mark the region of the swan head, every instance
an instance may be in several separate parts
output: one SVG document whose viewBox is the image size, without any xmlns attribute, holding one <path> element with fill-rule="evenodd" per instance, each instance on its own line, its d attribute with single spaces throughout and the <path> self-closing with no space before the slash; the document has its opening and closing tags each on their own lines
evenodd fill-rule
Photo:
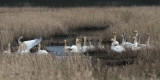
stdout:
<svg viewBox="0 0 160 80">
<path fill-rule="evenodd" d="M 138 31 L 136 30 L 132 31 L 135 33 L 138 33 Z"/>
<path fill-rule="evenodd" d="M 112 32 L 112 34 L 116 35 L 116 32 Z"/>
<path fill-rule="evenodd" d="M 82 39 L 78 39 L 78 42 L 82 42 Z"/>
<path fill-rule="evenodd" d="M 104 41 L 101 39 L 99 39 L 99 42 L 102 43 Z"/>
<path fill-rule="evenodd" d="M 20 36 L 20 38 L 23 38 L 23 36 Z"/>
</svg>

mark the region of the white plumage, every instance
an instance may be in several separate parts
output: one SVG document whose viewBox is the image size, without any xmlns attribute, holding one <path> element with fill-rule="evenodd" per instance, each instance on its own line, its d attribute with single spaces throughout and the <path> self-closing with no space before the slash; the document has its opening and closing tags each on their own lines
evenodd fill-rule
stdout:
<svg viewBox="0 0 160 80">
<path fill-rule="evenodd" d="M 84 44 L 82 48 L 82 52 L 87 52 L 89 48 L 89 46 L 87 46 L 86 42 L 87 44 L 87 39 L 88 38 L 84 37 Z"/>
<path fill-rule="evenodd" d="M 125 49 L 124 47 L 119 45 L 119 43 L 117 43 L 115 39 L 111 39 L 111 41 L 113 41 L 111 45 L 111 50 L 115 51 L 116 52 L 120 53 L 126 50 Z"/>
<path fill-rule="evenodd" d="M 38 49 L 38 54 L 47 54 L 49 53 L 45 50 L 41 50 L 41 44 L 39 42 Z"/>
<path fill-rule="evenodd" d="M 70 49 L 71 49 L 71 53 L 82 53 L 82 49 L 80 40 L 77 38 L 76 41 L 76 45 L 72 45 Z"/>
<path fill-rule="evenodd" d="M 67 53 L 70 51 L 71 47 L 72 46 L 67 46 L 67 40 L 64 40 L 65 45 L 64 48 L 64 52 Z"/>
<path fill-rule="evenodd" d="M 121 45 L 126 48 L 130 48 L 128 49 L 132 48 L 133 44 L 129 42 L 126 42 L 124 34 L 122 36 L 122 44 Z"/>
<path fill-rule="evenodd" d="M 95 46 L 93 44 L 92 46 L 91 38 L 89 41 L 89 46 L 88 50 L 92 50 L 90 51 L 95 50 Z"/>
<path fill-rule="evenodd" d="M 139 50 L 143 47 L 139 47 L 138 44 L 137 40 L 137 36 L 132 38 L 134 39 L 134 43 L 131 49 L 134 51 L 137 50 Z"/>
<path fill-rule="evenodd" d="M 36 45 L 40 43 L 42 40 L 42 38 L 32 40 L 24 41 L 23 43 L 19 40 L 23 38 L 23 36 L 18 39 L 19 47 L 18 52 L 23 53 L 29 53 L 31 48 L 32 48 Z"/>
</svg>

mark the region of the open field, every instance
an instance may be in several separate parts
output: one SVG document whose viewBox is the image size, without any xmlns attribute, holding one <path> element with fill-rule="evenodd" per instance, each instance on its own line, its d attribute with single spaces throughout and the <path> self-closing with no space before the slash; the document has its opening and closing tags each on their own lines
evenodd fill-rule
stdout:
<svg viewBox="0 0 160 80">
<path fill-rule="evenodd" d="M 132 41 L 133 30 L 138 30 L 142 36 L 142 43 L 146 43 L 146 34 L 151 32 L 151 46 L 155 46 L 157 49 L 141 50 L 136 52 L 130 51 L 125 52 L 121 54 L 117 54 L 110 50 L 106 49 L 105 51 L 95 52 L 89 53 L 89 56 L 93 54 L 99 56 L 100 59 L 95 58 L 91 58 L 88 56 L 80 55 L 70 56 L 61 60 L 56 58 L 52 55 L 35 55 L 37 54 L 30 55 L 26 54 L 26 55 L 13 54 L 13 55 L 0 54 L 0 79 L 5 80 L 11 79 L 16 80 L 29 79 L 33 80 L 37 79 L 48 80 L 101 80 L 152 80 L 150 79 L 158 80 L 160 77 L 160 68 L 159 70 L 160 62 L 159 64 L 160 58 L 160 43 L 160 26 L 160 7 L 156 7 L 121 7 L 120 8 L 114 7 L 101 7 L 103 8 L 95 7 L 67 8 L 50 8 L 40 7 L 34 8 L 30 7 L 16 8 L 0 7 L 0 47 L 2 51 L 7 48 L 7 43 L 11 41 L 12 50 L 14 51 L 18 45 L 17 40 L 21 35 L 25 36 L 23 40 L 34 39 L 32 38 L 42 37 L 44 41 L 43 44 L 47 46 L 47 40 L 51 40 L 58 36 L 62 36 L 63 38 L 61 42 L 66 38 L 72 36 L 79 37 L 83 37 L 84 33 L 82 33 L 90 30 L 92 35 L 88 35 L 91 33 L 89 32 L 85 35 L 96 39 L 102 38 L 106 43 L 107 48 L 110 45 L 109 41 L 113 37 L 112 32 L 116 31 L 118 34 L 117 38 L 120 42 L 121 40 L 120 36 L 124 30 L 127 30 L 127 37 L 128 41 Z M 103 28 L 103 32 L 101 31 Z"/>
</svg>

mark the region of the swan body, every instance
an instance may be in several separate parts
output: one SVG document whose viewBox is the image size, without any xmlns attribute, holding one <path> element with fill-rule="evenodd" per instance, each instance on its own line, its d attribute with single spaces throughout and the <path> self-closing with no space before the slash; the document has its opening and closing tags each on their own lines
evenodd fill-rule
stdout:
<svg viewBox="0 0 160 80">
<path fill-rule="evenodd" d="M 67 53 L 70 51 L 71 47 L 72 46 L 67 46 L 67 40 L 64 40 L 65 45 L 64 48 L 64 52 Z"/>
<path fill-rule="evenodd" d="M 77 38 L 76 41 L 76 45 L 73 45 L 70 47 L 71 51 L 69 52 L 74 53 L 82 53 L 82 49 L 80 40 Z"/>
<path fill-rule="evenodd" d="M 116 52 L 120 53 L 126 50 L 125 49 L 125 48 L 117 43 L 115 39 L 111 39 L 111 41 L 113 41 L 111 45 L 111 50 L 115 51 Z"/>
<path fill-rule="evenodd" d="M 3 52 L 3 53 L 10 54 L 11 54 L 10 43 L 8 43 L 8 50 Z"/>
<path fill-rule="evenodd" d="M 41 44 L 39 42 L 38 47 L 38 54 L 47 54 L 49 53 L 45 50 L 41 50 Z"/>
</svg>

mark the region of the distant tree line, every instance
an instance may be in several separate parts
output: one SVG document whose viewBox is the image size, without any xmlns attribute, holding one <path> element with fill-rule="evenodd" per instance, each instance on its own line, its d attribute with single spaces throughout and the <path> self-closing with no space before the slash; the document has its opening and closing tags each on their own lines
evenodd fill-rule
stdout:
<svg viewBox="0 0 160 80">
<path fill-rule="evenodd" d="M 147 6 L 160 5 L 160 0 L 0 0 L 0 6 L 12 6 L 10 7 L 14 6 L 18 7 L 29 6 L 39 6 L 54 7 L 79 7 L 84 6 L 82 7 L 89 6 L 99 6 L 99 7 L 103 6 L 101 7 L 106 6 Z"/>
</svg>

